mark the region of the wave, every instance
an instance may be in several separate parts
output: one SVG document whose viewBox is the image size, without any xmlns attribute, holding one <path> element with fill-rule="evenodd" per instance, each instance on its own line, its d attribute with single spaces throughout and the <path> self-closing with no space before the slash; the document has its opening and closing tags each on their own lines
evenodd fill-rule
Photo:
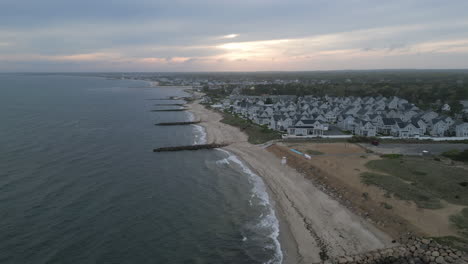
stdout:
<svg viewBox="0 0 468 264">
<path fill-rule="evenodd" d="M 251 170 L 235 155 L 225 150 L 221 149 L 216 149 L 227 154 L 228 156 L 226 159 L 219 160 L 215 163 L 220 164 L 227 164 L 230 162 L 237 164 L 241 169 L 243 173 L 249 176 L 249 182 L 251 182 L 253 186 L 251 192 L 252 190 L 252 198 L 257 198 L 260 205 L 266 209 L 266 213 L 260 216 L 260 221 L 257 225 L 258 228 L 272 230 L 268 236 L 272 239 L 274 245 L 275 255 L 267 263 L 282 263 L 283 257 L 279 240 L 279 222 L 276 216 L 275 211 L 273 207 L 270 202 L 269 196 L 265 185 L 261 177 L 260 177 Z M 244 237 L 243 240 L 244 241 L 248 238 Z M 267 246 L 267 248 L 271 248 L 271 246 Z M 249 202 L 252 205 L 251 199 Z"/>
<path fill-rule="evenodd" d="M 204 127 L 203 127 L 199 125 L 192 125 L 195 129 L 195 130 L 194 144 L 206 144 L 206 137 L 207 135 L 205 131 Z"/>
<path fill-rule="evenodd" d="M 197 125 L 192 125 L 195 129 L 194 144 L 206 144 L 206 139 L 207 135 L 205 131 L 204 127 Z M 195 118 L 194 114 L 189 111 L 186 111 L 187 114 L 187 118 L 188 122 L 192 122 L 196 119 Z"/>
<path fill-rule="evenodd" d="M 189 111 L 185 111 L 185 112 L 187 115 L 188 122 L 191 122 L 195 120 L 194 114 L 193 113 Z"/>
</svg>

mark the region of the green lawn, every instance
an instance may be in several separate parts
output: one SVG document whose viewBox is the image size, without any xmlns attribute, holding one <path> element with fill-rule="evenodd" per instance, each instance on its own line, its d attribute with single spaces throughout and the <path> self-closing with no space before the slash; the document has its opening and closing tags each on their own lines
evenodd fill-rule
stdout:
<svg viewBox="0 0 468 264">
<path fill-rule="evenodd" d="M 442 199 L 454 204 L 464 205 L 468 205 L 468 171 L 463 169 L 443 164 L 432 159 L 420 157 L 385 157 L 381 160 L 376 160 L 370 161 L 365 165 L 374 172 L 365 172 L 361 175 L 363 183 L 376 185 L 386 190 L 402 200 L 409 200 L 414 201 L 420 208 L 439 208 L 442 206 L 440 202 Z"/>
<path fill-rule="evenodd" d="M 248 135 L 248 141 L 253 144 L 260 144 L 276 139 L 281 139 L 281 133 L 270 129 L 265 126 L 261 126 L 256 124 L 249 120 L 244 119 L 233 114 L 225 112 L 222 112 L 223 116 L 222 122 L 233 126 L 238 127 Z"/>
<path fill-rule="evenodd" d="M 311 155 L 323 155 L 324 153 L 319 151 L 313 150 L 306 150 L 305 153 Z"/>
</svg>

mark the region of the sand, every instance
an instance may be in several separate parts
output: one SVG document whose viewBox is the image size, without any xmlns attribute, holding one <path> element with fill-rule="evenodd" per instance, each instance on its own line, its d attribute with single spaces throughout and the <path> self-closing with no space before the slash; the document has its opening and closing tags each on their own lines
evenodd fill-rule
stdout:
<svg viewBox="0 0 468 264">
<path fill-rule="evenodd" d="M 231 143 L 225 149 L 235 154 L 245 162 L 254 171 L 262 178 L 269 189 L 270 197 L 275 205 L 277 217 L 280 221 L 280 236 L 284 257 L 284 263 L 312 263 L 321 261 L 321 257 L 333 257 L 360 253 L 393 245 L 390 237 L 346 208 L 312 184 L 312 182 L 294 169 L 286 165 L 281 165 L 280 160 L 274 154 L 269 152 L 261 145 L 253 145 L 247 142 L 247 136 L 237 128 L 219 122 L 222 118 L 220 114 L 205 108 L 196 102 L 189 105 L 190 111 L 200 120 L 207 133 L 207 143 Z"/>
<path fill-rule="evenodd" d="M 270 148 L 269 151 L 281 156 L 287 155 L 290 163 L 294 161 L 294 168 L 314 168 L 314 174 L 309 176 L 316 178 L 322 178 L 326 185 L 345 190 L 342 194 L 344 198 L 351 201 L 357 207 L 366 212 L 370 212 L 372 219 L 377 222 L 381 223 L 383 229 L 389 233 L 395 235 L 410 232 L 429 237 L 448 236 L 455 236 L 459 233 L 449 220 L 449 216 L 460 212 L 465 206 L 444 203 L 444 207 L 440 209 L 428 209 L 418 208 L 415 203 L 402 200 L 392 197 L 386 197 L 384 190 L 376 186 L 362 184 L 360 173 L 370 171 L 365 165 L 370 160 L 381 159 L 380 156 L 370 153 L 366 153 L 366 149 L 356 144 L 344 143 L 283 143 Z M 288 148 L 294 148 L 304 152 L 312 150 L 321 152 L 325 155 L 314 156 L 310 161 L 291 152 Z M 382 203 L 391 204 L 392 210 L 382 208 Z M 365 200 L 361 198 L 363 193 L 367 192 L 369 199 Z"/>
</svg>

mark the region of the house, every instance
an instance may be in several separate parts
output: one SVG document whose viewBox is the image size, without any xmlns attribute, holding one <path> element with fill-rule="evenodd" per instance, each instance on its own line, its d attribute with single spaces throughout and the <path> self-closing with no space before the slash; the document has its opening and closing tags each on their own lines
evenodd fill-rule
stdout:
<svg viewBox="0 0 468 264">
<path fill-rule="evenodd" d="M 399 98 L 395 96 L 387 100 L 387 107 L 390 109 L 397 109 L 399 104 Z"/>
<path fill-rule="evenodd" d="M 468 123 L 464 122 L 466 123 L 460 123 L 455 126 L 455 136 L 458 137 L 468 137 Z"/>
<path fill-rule="evenodd" d="M 345 131 L 353 131 L 356 124 L 355 121 L 355 117 L 354 117 L 351 115 L 344 115 L 340 117 L 340 120 L 337 124 L 339 128 Z"/>
<path fill-rule="evenodd" d="M 429 134 L 432 136 L 439 137 L 445 136 L 445 135 L 449 128 L 449 125 L 442 119 L 434 119 L 433 121 L 432 119 L 432 124 L 430 128 Z"/>
<path fill-rule="evenodd" d="M 421 116 L 422 119 L 427 122 L 431 122 L 431 121 L 439 116 L 436 112 L 432 111 L 428 111 L 424 113 Z"/>
<path fill-rule="evenodd" d="M 412 118 L 410 122 L 414 125 L 419 127 L 420 129 L 420 134 L 421 136 L 426 134 L 428 126 L 426 122 L 424 122 L 424 120 L 420 118 Z"/>
<path fill-rule="evenodd" d="M 354 133 L 357 135 L 369 137 L 373 137 L 376 136 L 377 132 L 377 127 L 369 121 L 363 121 L 361 120 L 359 124 L 356 127 L 355 125 Z"/>
<path fill-rule="evenodd" d="M 382 118 L 382 122 L 380 127 L 378 129 L 380 133 L 389 135 L 391 132 L 393 127 L 397 125 L 397 123 L 399 123 L 403 122 L 401 119 L 397 118 Z"/>
<path fill-rule="evenodd" d="M 292 135 L 301 136 L 321 136 L 325 133 L 323 132 L 328 130 L 328 124 L 325 123 L 318 120 L 300 120 L 293 126 L 288 128 L 288 134 Z"/>
<path fill-rule="evenodd" d="M 402 122 L 398 122 L 397 125 L 392 128 L 391 134 L 396 137 L 404 138 L 419 137 L 421 131 L 417 124 Z"/>
<path fill-rule="evenodd" d="M 292 135 L 319 136 L 323 135 L 328 129 L 329 124 L 336 123 L 339 128 L 363 136 L 374 136 L 378 133 L 400 137 L 415 137 L 427 134 L 433 136 L 466 135 L 466 126 L 461 121 L 445 115 L 441 115 L 431 110 L 423 112 L 418 107 L 404 99 L 396 97 L 385 98 L 381 96 L 371 97 L 335 97 L 325 96 L 321 97 L 311 96 L 298 97 L 292 96 L 248 96 L 236 94 L 232 94 L 229 98 L 222 101 L 222 108 L 227 109 L 246 119 L 252 120 L 255 124 L 266 125 L 273 130 L 286 131 Z"/>
</svg>

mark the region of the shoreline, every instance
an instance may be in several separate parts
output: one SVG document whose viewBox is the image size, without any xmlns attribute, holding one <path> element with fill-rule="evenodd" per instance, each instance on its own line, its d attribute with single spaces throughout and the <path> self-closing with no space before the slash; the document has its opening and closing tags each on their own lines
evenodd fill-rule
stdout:
<svg viewBox="0 0 468 264">
<path fill-rule="evenodd" d="M 277 218 L 280 224 L 279 237 L 284 258 L 282 263 L 312 263 L 319 262 L 324 259 L 353 254 L 394 246 L 390 237 L 363 219 L 353 213 L 313 185 L 312 182 L 292 168 L 280 164 L 280 160 L 261 146 L 251 144 L 247 142 L 247 136 L 237 128 L 220 122 L 222 118 L 220 114 L 207 109 L 196 101 L 189 104 L 188 110 L 202 121 L 199 125 L 205 127 L 207 143 L 229 143 L 230 145 L 224 148 L 238 157 L 256 174 L 262 179 L 266 187 Z"/>
</svg>

